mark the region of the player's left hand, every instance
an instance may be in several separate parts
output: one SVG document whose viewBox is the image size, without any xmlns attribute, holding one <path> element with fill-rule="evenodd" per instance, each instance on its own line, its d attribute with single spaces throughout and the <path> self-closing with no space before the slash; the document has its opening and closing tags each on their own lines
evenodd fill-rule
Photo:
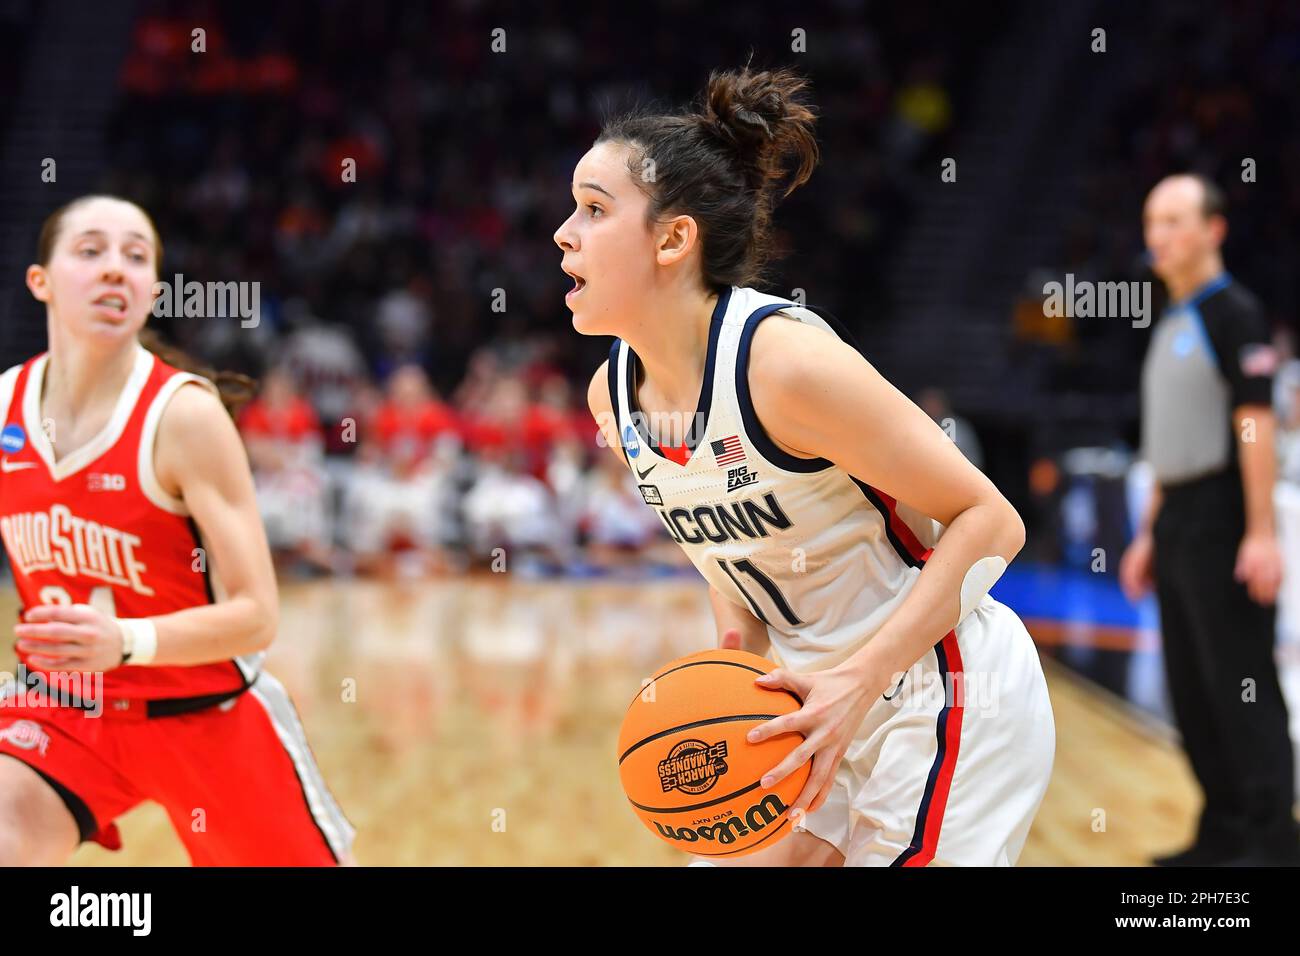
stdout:
<svg viewBox="0 0 1300 956">
<path fill-rule="evenodd" d="M 23 622 L 15 625 L 16 646 L 32 667 L 41 669 L 86 672 L 107 671 L 120 666 L 123 650 L 123 637 L 120 627 L 114 619 L 88 604 L 41 605 L 30 608 L 24 615 Z"/>
<path fill-rule="evenodd" d="M 1237 581 L 1244 583 L 1252 600 L 1261 605 L 1275 604 L 1282 577 L 1282 557 L 1276 536 L 1271 534 L 1248 533 L 1241 541 L 1238 551 L 1234 575 Z"/>
<path fill-rule="evenodd" d="M 803 702 L 801 709 L 766 722 L 750 731 L 746 739 L 753 743 L 784 733 L 801 732 L 805 739 L 779 764 L 760 779 L 760 787 L 770 789 L 811 758 L 812 766 L 807 782 L 790 809 L 791 819 L 820 808 L 828 796 L 839 764 L 873 702 L 889 690 L 888 677 L 865 679 L 861 669 L 850 668 L 846 663 L 824 671 L 802 674 L 779 668 L 756 679 L 757 685 L 771 689 L 781 688 L 794 692 Z"/>
</svg>

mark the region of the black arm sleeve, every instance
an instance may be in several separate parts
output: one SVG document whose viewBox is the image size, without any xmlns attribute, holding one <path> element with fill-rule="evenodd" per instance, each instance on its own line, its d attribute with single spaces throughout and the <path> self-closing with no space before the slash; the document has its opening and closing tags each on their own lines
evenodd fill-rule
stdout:
<svg viewBox="0 0 1300 956">
<path fill-rule="evenodd" d="M 1272 378 L 1277 363 L 1268 323 L 1257 301 L 1243 290 L 1231 287 L 1203 304 L 1201 310 L 1207 333 L 1214 348 L 1221 372 L 1229 383 L 1233 409 L 1243 405 L 1272 405 Z"/>
</svg>

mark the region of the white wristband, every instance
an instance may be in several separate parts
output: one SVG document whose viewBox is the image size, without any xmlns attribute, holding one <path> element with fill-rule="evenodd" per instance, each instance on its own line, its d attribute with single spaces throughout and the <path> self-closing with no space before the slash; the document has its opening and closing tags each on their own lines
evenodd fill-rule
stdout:
<svg viewBox="0 0 1300 956">
<path fill-rule="evenodd" d="M 146 665 L 152 662 L 156 654 L 157 646 L 156 626 L 149 618 L 129 619 L 117 618 L 123 637 L 123 650 L 127 658 L 123 663 L 131 665 Z"/>
</svg>

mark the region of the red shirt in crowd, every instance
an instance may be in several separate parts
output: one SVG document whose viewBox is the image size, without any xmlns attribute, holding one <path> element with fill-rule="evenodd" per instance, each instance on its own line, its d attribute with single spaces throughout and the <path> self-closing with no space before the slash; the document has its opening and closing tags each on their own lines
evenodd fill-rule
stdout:
<svg viewBox="0 0 1300 956">
<path fill-rule="evenodd" d="M 400 405 L 386 401 L 376 411 L 369 430 L 371 438 L 380 449 L 390 464 L 400 469 L 416 466 L 428 458 L 437 440 L 446 434 L 459 435 L 461 428 L 454 413 L 447 405 L 431 399 L 414 405 Z"/>
<path fill-rule="evenodd" d="M 261 438 L 277 439 L 290 442 L 298 442 L 307 438 L 320 436 L 322 432 L 319 421 L 310 403 L 300 397 L 295 397 L 289 404 L 274 408 L 258 398 L 245 407 L 240 415 L 238 423 L 240 431 L 246 435 Z"/>
</svg>

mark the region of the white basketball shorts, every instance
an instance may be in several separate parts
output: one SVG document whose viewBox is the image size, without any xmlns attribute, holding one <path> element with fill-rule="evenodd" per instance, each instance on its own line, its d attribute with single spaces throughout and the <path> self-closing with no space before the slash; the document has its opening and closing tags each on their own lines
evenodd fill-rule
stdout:
<svg viewBox="0 0 1300 956">
<path fill-rule="evenodd" d="M 796 826 L 838 847 L 848 866 L 916 866 L 929 865 L 1006 866 L 1015 864 L 1048 785 L 1055 752 L 1055 727 L 1046 683 L 1033 641 L 1015 612 L 986 596 L 981 604 L 903 677 L 901 684 L 871 708 L 842 761 L 825 804 Z"/>
</svg>

